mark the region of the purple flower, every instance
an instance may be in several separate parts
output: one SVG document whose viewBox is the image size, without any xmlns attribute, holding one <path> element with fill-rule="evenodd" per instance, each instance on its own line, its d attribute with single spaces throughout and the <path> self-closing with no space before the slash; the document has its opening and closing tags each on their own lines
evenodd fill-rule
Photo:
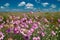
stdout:
<svg viewBox="0 0 60 40">
<path fill-rule="evenodd" d="M 8 33 L 13 32 L 14 28 L 9 28 L 5 31 Z"/>
<path fill-rule="evenodd" d="M 34 29 L 32 27 L 29 31 L 28 29 L 27 36 L 30 37 L 34 31 Z"/>
<path fill-rule="evenodd" d="M 24 33 L 24 28 L 23 30 L 21 27 L 20 32 L 23 36 L 27 36 L 28 35 Z"/>
<path fill-rule="evenodd" d="M 19 25 L 22 27 L 24 27 L 24 25 L 22 24 Z"/>
<path fill-rule="evenodd" d="M 34 31 L 34 29 L 32 27 L 29 31 L 28 29 L 27 36 L 30 37 Z"/>
<path fill-rule="evenodd" d="M 21 28 L 22 27 L 28 28 L 29 26 L 25 23 L 20 24 Z"/>
<path fill-rule="evenodd" d="M 10 33 L 11 30 L 9 29 L 8 28 L 6 32 L 9 33 Z"/>
<path fill-rule="evenodd" d="M 22 22 L 26 22 L 27 18 L 23 18 L 19 21 L 22 23 Z"/>
<path fill-rule="evenodd" d="M 3 40 L 4 36 L 2 32 L 0 32 L 0 40 Z"/>
<path fill-rule="evenodd" d="M 43 31 L 41 34 L 44 38 L 45 34 Z"/>
<path fill-rule="evenodd" d="M 38 35 L 37 40 L 40 40 L 40 37 Z"/>
<path fill-rule="evenodd" d="M 51 32 L 53 37 L 55 35 L 57 34 L 53 31 Z"/>
<path fill-rule="evenodd" d="M 18 20 L 14 21 L 13 20 L 13 24 L 17 24 L 17 25 L 21 22 Z"/>
<path fill-rule="evenodd" d="M 24 40 L 29 40 L 30 38 L 31 37 L 25 36 L 24 35 Z"/>
<path fill-rule="evenodd" d="M 33 37 L 33 40 L 40 40 L 40 39 L 39 35 L 38 37 Z"/>
<path fill-rule="evenodd" d="M 3 21 L 3 17 L 0 16 L 0 22 Z"/>
<path fill-rule="evenodd" d="M 20 34 L 20 27 L 19 26 L 14 28 L 14 33 L 18 34 L 19 32 Z"/>
<path fill-rule="evenodd" d="M 60 19 L 58 19 L 59 24 L 60 23 Z"/>
<path fill-rule="evenodd" d="M 1 24 L 0 27 L 0 29 L 3 28 L 3 24 Z"/>
<path fill-rule="evenodd" d="M 32 27 L 33 29 L 37 29 L 38 27 L 39 26 L 35 23 L 33 23 Z"/>
<path fill-rule="evenodd" d="M 34 32 L 34 29 L 32 28 L 29 30 L 32 32 Z"/>
<path fill-rule="evenodd" d="M 33 23 L 32 20 L 32 19 L 27 20 L 29 21 L 25 21 L 30 24 Z"/>
<path fill-rule="evenodd" d="M 0 22 L 3 21 L 0 17 Z"/>
<path fill-rule="evenodd" d="M 33 37 L 33 40 L 37 40 L 37 38 L 35 37 Z"/>
<path fill-rule="evenodd" d="M 27 28 L 29 27 L 25 22 L 24 26 Z"/>
</svg>

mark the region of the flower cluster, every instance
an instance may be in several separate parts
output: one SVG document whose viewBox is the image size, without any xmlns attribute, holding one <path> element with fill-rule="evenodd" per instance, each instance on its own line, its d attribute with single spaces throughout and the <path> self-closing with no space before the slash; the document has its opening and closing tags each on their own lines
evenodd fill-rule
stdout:
<svg viewBox="0 0 60 40">
<path fill-rule="evenodd" d="M 22 37 L 22 39 L 24 39 L 24 40 L 49 40 L 50 39 L 50 40 L 55 40 L 56 39 L 58 40 L 57 38 L 58 38 L 59 32 L 60 31 L 59 28 L 60 28 L 59 24 L 60 25 L 60 19 L 58 19 L 54 22 L 55 19 L 52 19 L 51 18 L 49 19 L 50 18 L 42 17 L 40 18 L 40 16 L 35 16 L 35 15 L 33 15 L 33 12 L 32 15 L 31 14 L 29 15 L 28 14 L 23 14 L 22 16 L 24 17 L 19 17 L 19 16 L 11 15 L 6 18 L 5 17 L 0 17 L 0 40 L 5 40 L 6 39 L 6 40 L 10 40 L 11 39 L 11 40 L 18 40 L 18 38 L 17 37 L 21 38 Z M 8 39 L 7 38 L 6 36 L 9 35 Z M 13 36 L 16 35 L 17 37 Z M 23 35 L 20 37 L 20 35 Z M 17 36 L 18 34 L 19 36 Z M 20 38 L 19 40 L 21 40 Z M 51 20 L 50 19 L 51 19 Z M 13 34 L 13 35 L 12 35 Z M 14 37 L 15 37 L 15 38 Z"/>
</svg>

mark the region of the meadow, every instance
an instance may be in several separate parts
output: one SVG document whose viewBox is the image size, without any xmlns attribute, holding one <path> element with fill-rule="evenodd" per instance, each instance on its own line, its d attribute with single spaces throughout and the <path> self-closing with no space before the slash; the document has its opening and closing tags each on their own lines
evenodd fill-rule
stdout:
<svg viewBox="0 0 60 40">
<path fill-rule="evenodd" d="M 60 40 L 60 12 L 0 12 L 0 40 Z"/>
</svg>

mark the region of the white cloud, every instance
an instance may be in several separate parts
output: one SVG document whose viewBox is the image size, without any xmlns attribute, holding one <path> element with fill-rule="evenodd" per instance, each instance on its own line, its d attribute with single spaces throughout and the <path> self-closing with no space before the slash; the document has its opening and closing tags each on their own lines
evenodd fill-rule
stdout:
<svg viewBox="0 0 60 40">
<path fill-rule="evenodd" d="M 27 3 L 26 5 L 26 2 L 23 1 L 17 5 L 20 6 L 24 6 L 26 10 L 27 9 L 33 9 L 34 7 L 32 6 L 35 6 L 31 3 Z"/>
<path fill-rule="evenodd" d="M 59 1 L 60 1 L 60 0 L 56 0 Z"/>
<path fill-rule="evenodd" d="M 2 6 L 0 6 L 1 9 L 3 9 L 9 6 L 11 4 L 7 3 Z"/>
<path fill-rule="evenodd" d="M 52 4 L 50 7 L 52 8 L 56 8 L 56 5 Z"/>
<path fill-rule="evenodd" d="M 26 4 L 23 0 L 22 2 L 17 5 L 19 6 L 24 6 Z"/>
<path fill-rule="evenodd" d="M 1 9 L 5 8 L 3 7 L 5 6 L 0 6 Z"/>
<path fill-rule="evenodd" d="M 34 5 L 30 3 L 28 3 L 25 5 L 27 9 L 32 9 Z"/>
<path fill-rule="evenodd" d="M 46 2 L 41 4 L 45 7 L 50 4 Z"/>
<path fill-rule="evenodd" d="M 5 4 L 3 5 L 7 7 L 11 4 L 7 3 Z"/>
</svg>

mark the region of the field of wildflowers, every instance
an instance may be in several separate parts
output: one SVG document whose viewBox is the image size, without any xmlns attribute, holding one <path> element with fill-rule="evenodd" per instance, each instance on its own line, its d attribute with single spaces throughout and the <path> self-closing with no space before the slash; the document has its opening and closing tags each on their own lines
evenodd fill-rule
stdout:
<svg viewBox="0 0 60 40">
<path fill-rule="evenodd" d="M 11 15 L 7 15 L 7 14 L 2 15 L 0 14 L 0 40 L 60 40 L 60 13 L 57 12 L 57 13 L 48 13 L 49 12 L 45 13 L 44 14 L 42 13 L 42 14 L 38 14 L 36 13 L 35 14 L 32 12 L 26 14 L 26 13 L 21 14 L 21 15 L 19 14 L 19 15 L 12 15 L 12 14 Z M 16 14 L 18 14 L 16 13 Z M 20 15 L 20 16 L 19 15 Z"/>
</svg>

